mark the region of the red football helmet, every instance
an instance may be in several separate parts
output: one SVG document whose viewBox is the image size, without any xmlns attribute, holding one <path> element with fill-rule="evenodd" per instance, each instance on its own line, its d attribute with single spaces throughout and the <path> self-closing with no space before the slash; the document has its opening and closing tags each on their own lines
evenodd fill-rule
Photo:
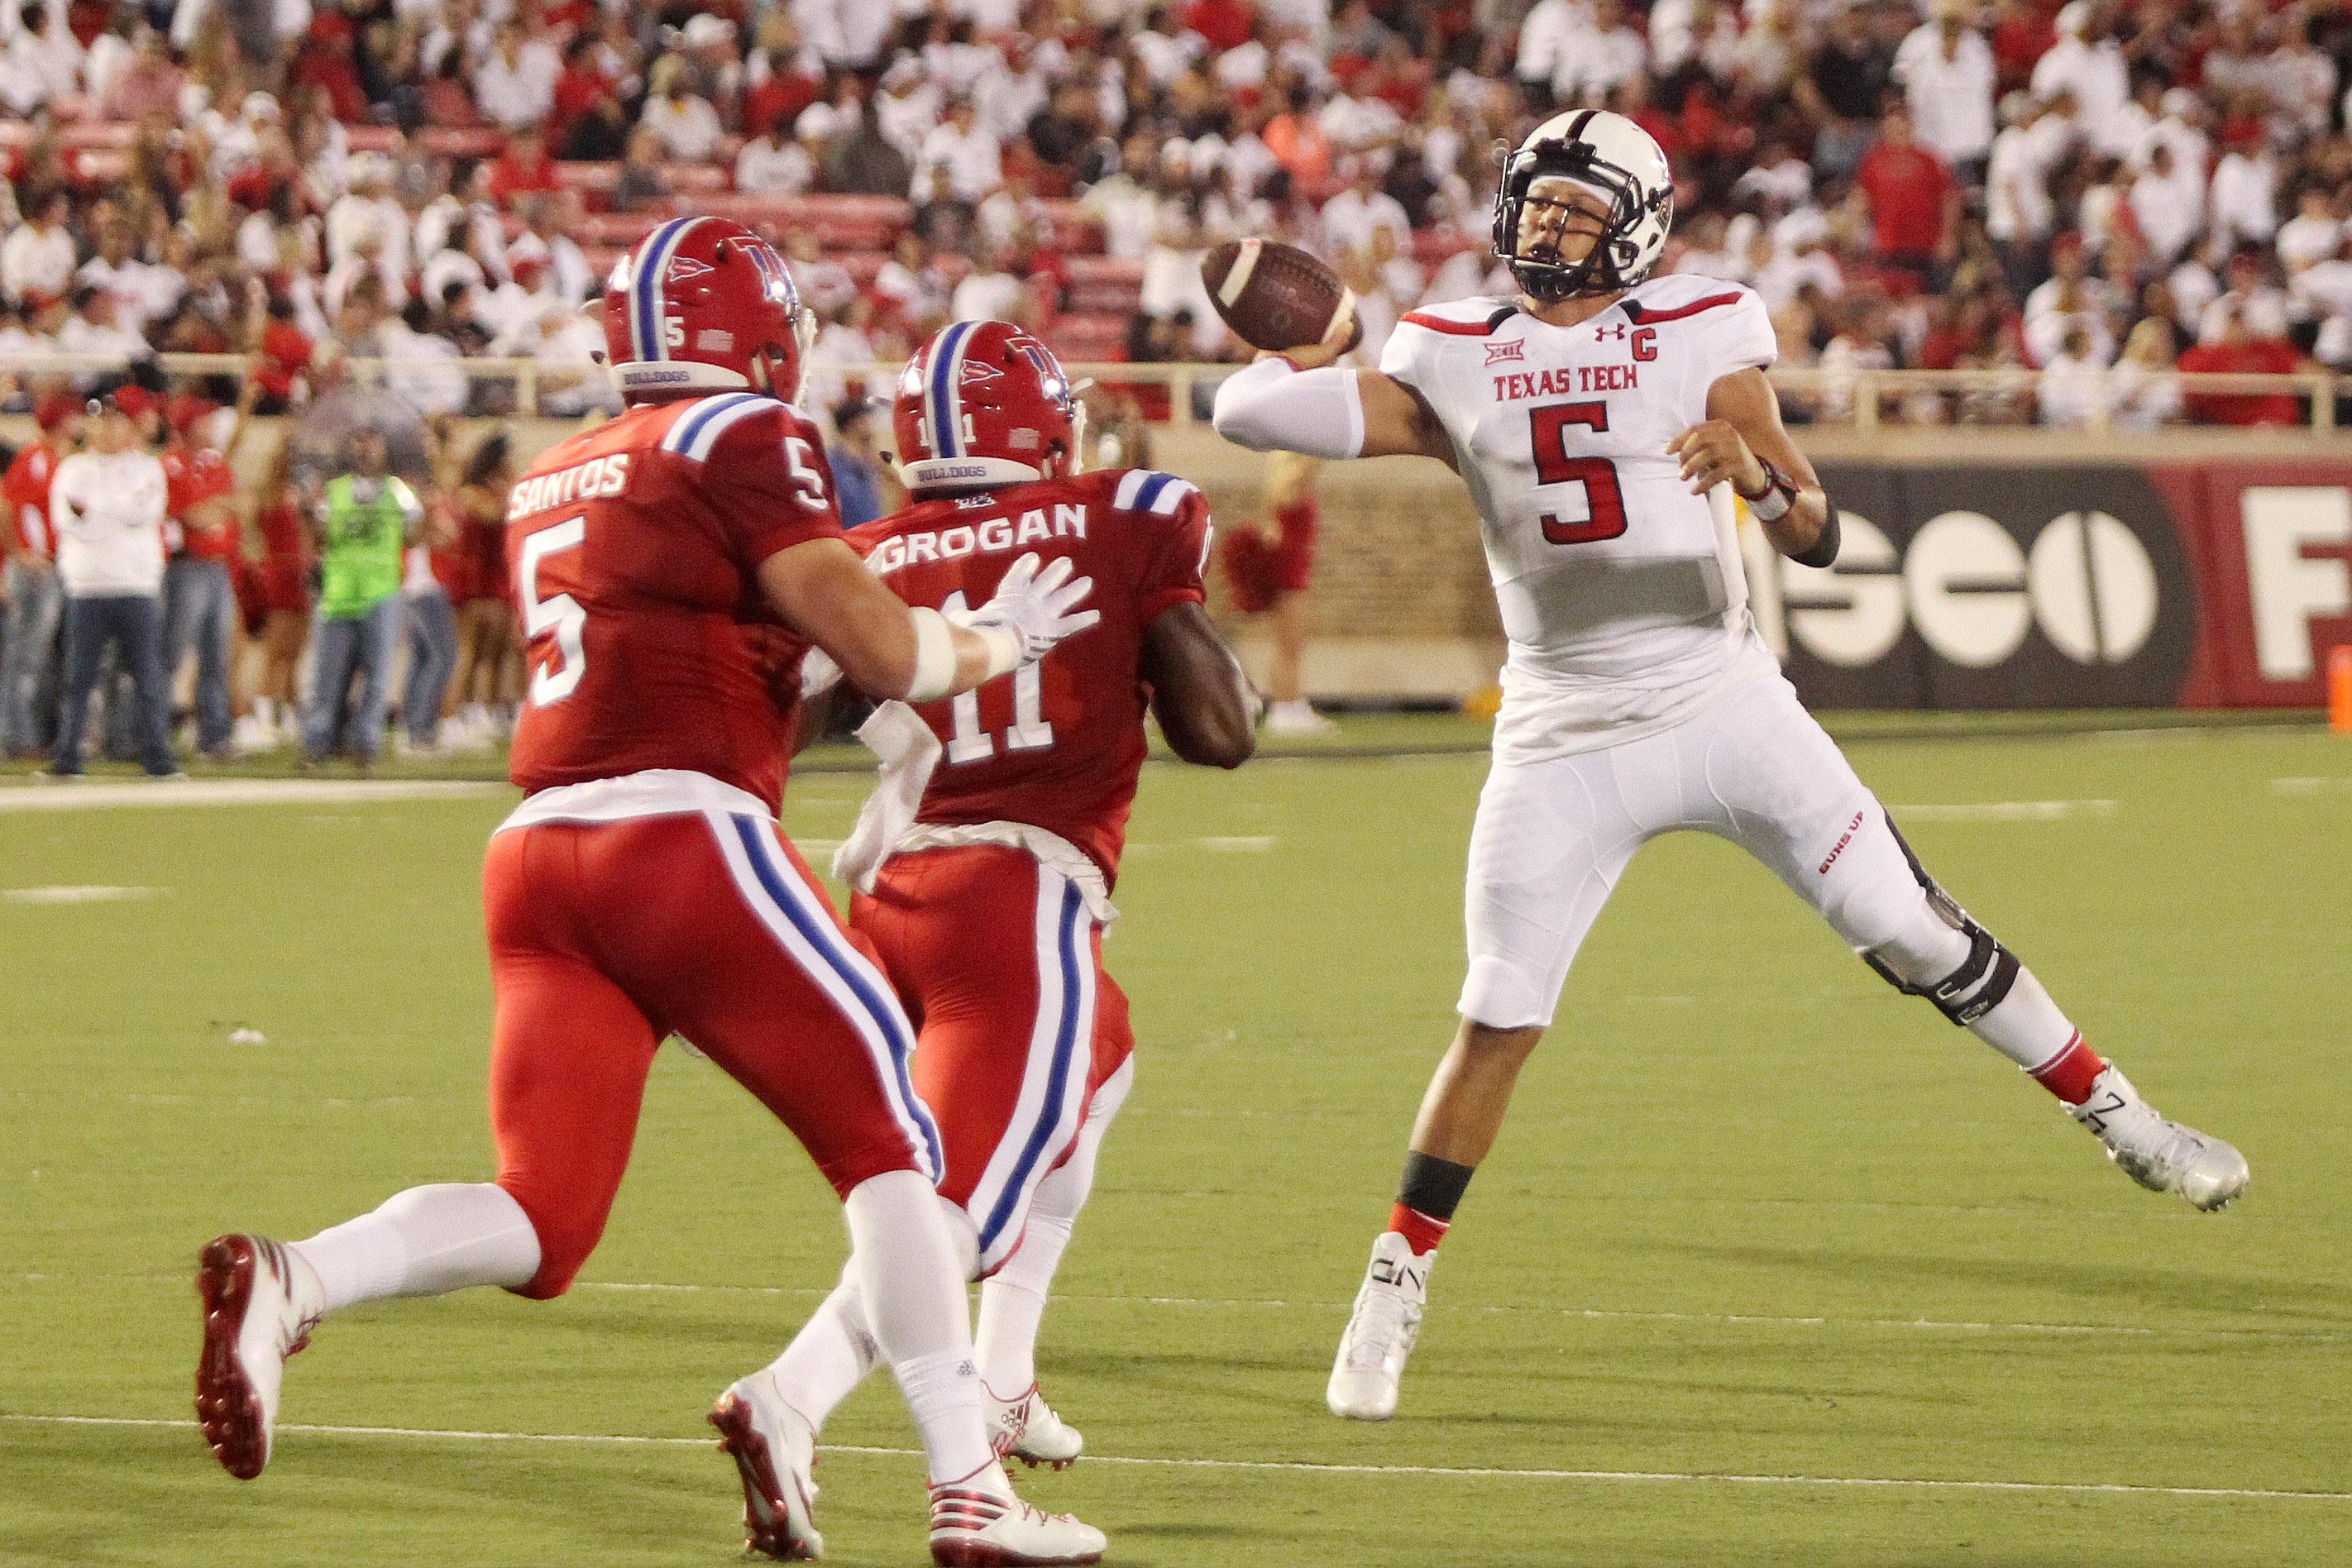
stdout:
<svg viewBox="0 0 2352 1568">
<path fill-rule="evenodd" d="M 609 359 L 624 397 L 630 403 L 747 388 L 791 401 L 798 395 L 806 318 L 782 257 L 764 240 L 741 224 L 718 217 L 690 216 L 669 221 L 650 233 L 614 267 L 604 294 L 604 323 Z"/>
<path fill-rule="evenodd" d="M 968 321 L 951 324 L 932 335 L 901 372 L 893 409 L 898 462 L 911 489 L 969 489 L 1065 477 L 1080 471 L 1083 411 L 1052 349 L 1017 326 L 996 321 Z"/>
</svg>

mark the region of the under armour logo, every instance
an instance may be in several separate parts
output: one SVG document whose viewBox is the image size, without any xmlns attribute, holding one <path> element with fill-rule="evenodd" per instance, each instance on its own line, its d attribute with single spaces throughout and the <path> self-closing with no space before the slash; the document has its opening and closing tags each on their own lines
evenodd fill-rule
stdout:
<svg viewBox="0 0 2352 1568">
<path fill-rule="evenodd" d="M 1612 325 L 1602 325 L 1596 327 L 1596 341 L 1605 342 L 1612 338 L 1622 341 L 1627 336 L 1627 327 L 1622 322 Z"/>
</svg>

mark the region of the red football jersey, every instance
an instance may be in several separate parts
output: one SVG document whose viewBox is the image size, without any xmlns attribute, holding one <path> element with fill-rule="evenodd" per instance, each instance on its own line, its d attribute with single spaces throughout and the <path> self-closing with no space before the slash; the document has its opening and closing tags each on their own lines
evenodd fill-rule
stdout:
<svg viewBox="0 0 2352 1568">
<path fill-rule="evenodd" d="M 188 510 L 206 500 L 235 495 L 235 474 L 222 454 L 209 447 L 192 450 L 176 443 L 161 454 L 167 479 L 167 515 L 184 525 Z M 230 515 L 217 531 L 208 536 L 192 530 L 185 531 L 184 549 L 190 556 L 227 561 L 233 564 L 241 558 L 240 522 Z"/>
<path fill-rule="evenodd" d="M 1139 670 L 1144 627 L 1179 603 L 1202 601 L 1202 571 L 1212 527 L 1206 500 L 1195 486 L 1172 476 L 1144 470 L 1110 470 L 1066 479 L 1013 485 L 968 497 L 925 501 L 854 531 L 850 537 L 879 577 L 912 605 L 976 608 L 992 597 L 1006 566 L 1024 552 L 1072 558 L 1075 575 L 1091 576 L 1094 586 L 1083 607 L 1098 611 L 1100 623 L 1057 644 L 1038 664 L 999 678 L 974 692 L 918 707 L 945 749 L 917 814 L 919 821 L 946 824 L 1017 821 L 1050 830 L 1088 855 L 1113 881 L 1146 744 L 1142 725 L 1148 693 Z"/>
<path fill-rule="evenodd" d="M 510 779 L 528 792 L 657 768 L 694 770 L 745 790 L 779 809 L 798 709 L 798 665 L 806 647 L 766 607 L 755 577 L 761 562 L 795 543 L 842 534 L 818 434 L 795 410 L 770 396 L 737 393 L 635 408 L 541 455 L 510 492 L 506 554 L 527 644 L 530 686 L 510 752 Z"/>
</svg>

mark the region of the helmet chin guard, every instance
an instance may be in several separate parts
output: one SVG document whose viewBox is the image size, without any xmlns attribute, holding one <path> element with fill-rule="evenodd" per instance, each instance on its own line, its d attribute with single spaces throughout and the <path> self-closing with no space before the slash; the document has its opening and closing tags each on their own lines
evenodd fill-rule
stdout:
<svg viewBox="0 0 2352 1568">
<path fill-rule="evenodd" d="M 908 489 L 919 490 L 992 488 L 1007 484 L 1039 481 L 1046 476 L 1037 467 L 1001 457 L 977 455 L 962 457 L 919 458 L 902 463 L 901 473 Z"/>
<path fill-rule="evenodd" d="M 1580 296 L 1618 292 L 1643 280 L 1661 257 L 1673 218 L 1673 178 L 1658 143 L 1629 118 L 1612 112 L 1586 110 L 1563 112 L 1537 128 L 1508 159 L 1496 197 L 1493 234 L 1494 253 L 1509 266 L 1517 283 L 1531 298 L 1547 303 Z M 1554 176 L 1570 179 L 1610 202 L 1610 214 L 1586 255 L 1575 262 L 1538 259 L 1520 253 L 1520 235 L 1528 195 L 1536 180 Z"/>
</svg>

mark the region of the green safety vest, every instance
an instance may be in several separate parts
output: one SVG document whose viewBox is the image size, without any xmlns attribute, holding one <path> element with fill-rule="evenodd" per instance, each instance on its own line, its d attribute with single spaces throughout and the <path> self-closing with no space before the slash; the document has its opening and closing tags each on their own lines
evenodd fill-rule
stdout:
<svg viewBox="0 0 2352 1568">
<path fill-rule="evenodd" d="M 319 600 L 320 614 L 330 619 L 357 618 L 401 591 L 406 527 L 422 511 L 413 489 L 395 476 L 374 479 L 343 475 L 329 481 L 324 489 L 324 535 L 320 547 L 322 576 Z"/>
</svg>

